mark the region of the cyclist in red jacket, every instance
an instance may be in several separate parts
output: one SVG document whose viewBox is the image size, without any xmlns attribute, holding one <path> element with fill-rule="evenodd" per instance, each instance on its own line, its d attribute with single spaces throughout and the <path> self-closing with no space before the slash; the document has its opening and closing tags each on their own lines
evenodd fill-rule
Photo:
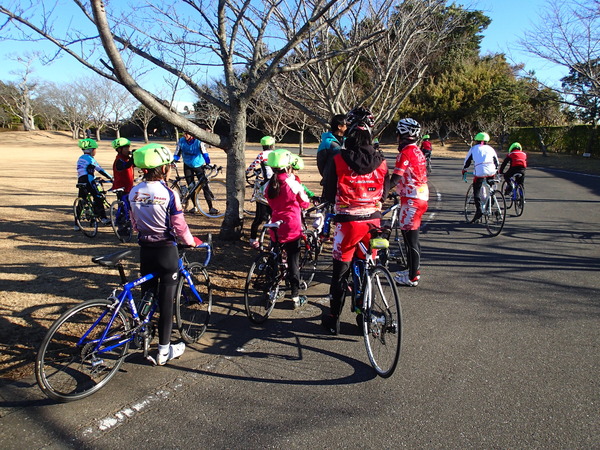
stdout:
<svg viewBox="0 0 600 450">
<path fill-rule="evenodd" d="M 421 130 L 420 124 L 411 118 L 400 119 L 397 125 L 398 154 L 391 181 L 392 186 L 397 186 L 397 191 L 401 199 L 400 225 L 402 234 L 406 245 L 408 269 L 396 273 L 395 280 L 398 284 L 414 287 L 418 285 L 420 278 L 420 253 L 419 230 L 421 223 L 421 219 L 428 207 L 429 192 L 427 183 L 426 160 L 425 156 L 416 144 Z"/>
<path fill-rule="evenodd" d="M 117 155 L 113 164 L 113 177 L 114 175 L 112 190 L 123 188 L 123 192 L 119 197 L 123 196 L 127 199 L 127 195 L 133 187 L 134 181 L 134 165 L 130 150 L 131 142 L 126 138 L 118 138 L 111 142 L 113 147 L 117 153 Z"/>
<path fill-rule="evenodd" d="M 527 166 L 527 156 L 525 152 L 523 152 L 521 144 L 515 141 L 509 148 L 509 152 L 499 168 L 499 173 L 503 174 L 506 183 L 506 190 L 505 195 L 512 193 L 512 186 L 510 182 L 511 177 L 516 174 L 520 174 L 521 178 L 520 183 L 524 186 L 525 173 Z M 511 166 L 504 174 L 504 170 L 507 165 Z"/>
<path fill-rule="evenodd" d="M 357 108 L 350 111 L 346 117 L 348 124 L 348 135 L 340 152 L 335 156 L 324 177 L 324 198 L 335 205 L 335 231 L 332 250 L 333 264 L 330 291 L 330 311 L 322 316 L 322 326 L 332 334 L 339 334 L 342 299 L 344 294 L 342 281 L 348 275 L 354 255 L 364 260 L 364 255 L 356 250 L 357 244 L 361 241 L 369 245 L 371 227 L 379 227 L 381 216 L 381 200 L 389 189 L 389 177 L 387 164 L 384 155 L 373 147 L 372 129 L 374 125 L 374 118 L 370 111 L 363 108 Z"/>
</svg>

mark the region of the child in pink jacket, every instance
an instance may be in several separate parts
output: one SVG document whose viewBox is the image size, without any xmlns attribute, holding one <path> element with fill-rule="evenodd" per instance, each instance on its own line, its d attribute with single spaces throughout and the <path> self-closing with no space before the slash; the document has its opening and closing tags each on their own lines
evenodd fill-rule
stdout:
<svg viewBox="0 0 600 450">
<path fill-rule="evenodd" d="M 288 280 L 295 309 L 306 303 L 306 296 L 299 296 L 300 274 L 299 266 L 300 242 L 303 232 L 302 228 L 301 209 L 307 209 L 310 205 L 307 196 L 302 186 L 291 173 L 292 155 L 289 151 L 282 149 L 271 151 L 266 164 L 273 169 L 274 174 L 264 187 L 264 194 L 272 210 L 271 222 L 283 221 L 277 231 L 278 240 L 286 251 L 288 264 Z M 275 239 L 275 233 L 271 231 L 271 239 Z"/>
</svg>

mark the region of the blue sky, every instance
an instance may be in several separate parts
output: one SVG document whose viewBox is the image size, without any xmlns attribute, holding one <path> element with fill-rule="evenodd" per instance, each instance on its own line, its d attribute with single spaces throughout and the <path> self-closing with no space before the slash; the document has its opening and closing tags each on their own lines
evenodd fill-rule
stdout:
<svg viewBox="0 0 600 450">
<path fill-rule="evenodd" d="M 517 44 L 518 40 L 523 37 L 524 31 L 531 27 L 531 24 L 537 22 L 541 10 L 545 7 L 547 0 L 472 0 L 465 4 L 471 9 L 481 10 L 492 19 L 492 23 L 485 32 L 482 47 L 483 53 L 505 53 L 510 63 L 525 63 L 525 70 L 534 70 L 538 78 L 547 84 L 556 85 L 561 77 L 567 75 L 567 69 L 552 65 L 542 60 L 534 58 L 519 50 Z M 48 66 L 37 65 L 34 76 L 42 80 L 52 81 L 60 83 L 72 81 L 79 77 L 92 76 L 92 72 L 81 66 L 71 57 L 65 56 Z M 8 55 L 39 49 L 51 51 L 55 48 L 48 43 L 38 42 L 34 44 L 9 42 L 0 42 L 0 56 L 4 62 L 0 66 L 0 81 L 15 81 L 17 77 L 9 72 L 22 67 L 8 59 Z M 192 100 L 193 96 L 183 93 L 179 96 L 179 100 Z"/>
</svg>

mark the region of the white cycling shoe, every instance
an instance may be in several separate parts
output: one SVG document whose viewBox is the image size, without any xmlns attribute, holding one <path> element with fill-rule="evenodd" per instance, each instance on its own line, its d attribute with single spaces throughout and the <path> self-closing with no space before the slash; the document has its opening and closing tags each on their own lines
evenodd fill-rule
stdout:
<svg viewBox="0 0 600 450">
<path fill-rule="evenodd" d="M 175 358 L 179 358 L 183 354 L 185 350 L 185 343 L 181 342 L 177 344 L 173 344 L 169 345 L 168 350 L 164 353 L 159 350 L 157 354 L 156 364 L 160 366 L 165 365 L 169 361 Z"/>
</svg>

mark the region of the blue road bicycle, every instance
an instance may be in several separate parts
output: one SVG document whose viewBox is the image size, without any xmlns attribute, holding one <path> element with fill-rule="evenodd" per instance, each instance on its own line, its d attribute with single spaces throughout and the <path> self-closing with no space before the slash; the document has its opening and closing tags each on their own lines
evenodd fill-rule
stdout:
<svg viewBox="0 0 600 450">
<path fill-rule="evenodd" d="M 504 195 L 507 206 L 507 210 L 514 206 L 516 216 L 519 217 L 523 214 L 525 201 L 525 190 L 522 182 L 522 178 L 521 174 L 517 173 L 510 178 L 509 183 L 503 180 L 501 191 Z M 506 194 L 508 186 L 510 186 L 510 193 Z"/>
<path fill-rule="evenodd" d="M 129 249 L 104 256 L 92 258 L 93 262 L 104 267 L 118 269 L 123 286 L 114 290 L 106 300 L 89 300 L 69 309 L 58 318 L 47 332 L 38 351 L 35 364 L 35 373 L 38 385 L 49 398 L 63 402 L 78 400 L 93 394 L 106 385 L 118 371 L 128 354 L 130 345 L 143 350 L 144 357 L 148 358 L 149 347 L 155 333 L 153 318 L 159 303 L 147 293 L 143 299 L 135 302 L 132 289 L 154 278 L 152 273 L 128 283 L 122 261 L 133 252 Z M 175 313 L 176 325 L 183 340 L 187 343 L 197 342 L 206 330 L 210 318 L 212 303 L 211 283 L 206 268 L 211 258 L 212 251 L 210 235 L 208 241 L 198 247 L 207 250 L 204 263 L 188 262 L 185 248 L 180 247 L 179 276 L 175 300 Z"/>
<path fill-rule="evenodd" d="M 123 188 L 119 188 L 112 191 L 117 194 L 117 200 L 113 201 L 110 206 L 110 219 L 113 230 L 118 239 L 122 242 L 131 242 L 133 235 L 133 231 L 130 216 L 130 206 L 128 196 L 123 192 Z"/>
</svg>

